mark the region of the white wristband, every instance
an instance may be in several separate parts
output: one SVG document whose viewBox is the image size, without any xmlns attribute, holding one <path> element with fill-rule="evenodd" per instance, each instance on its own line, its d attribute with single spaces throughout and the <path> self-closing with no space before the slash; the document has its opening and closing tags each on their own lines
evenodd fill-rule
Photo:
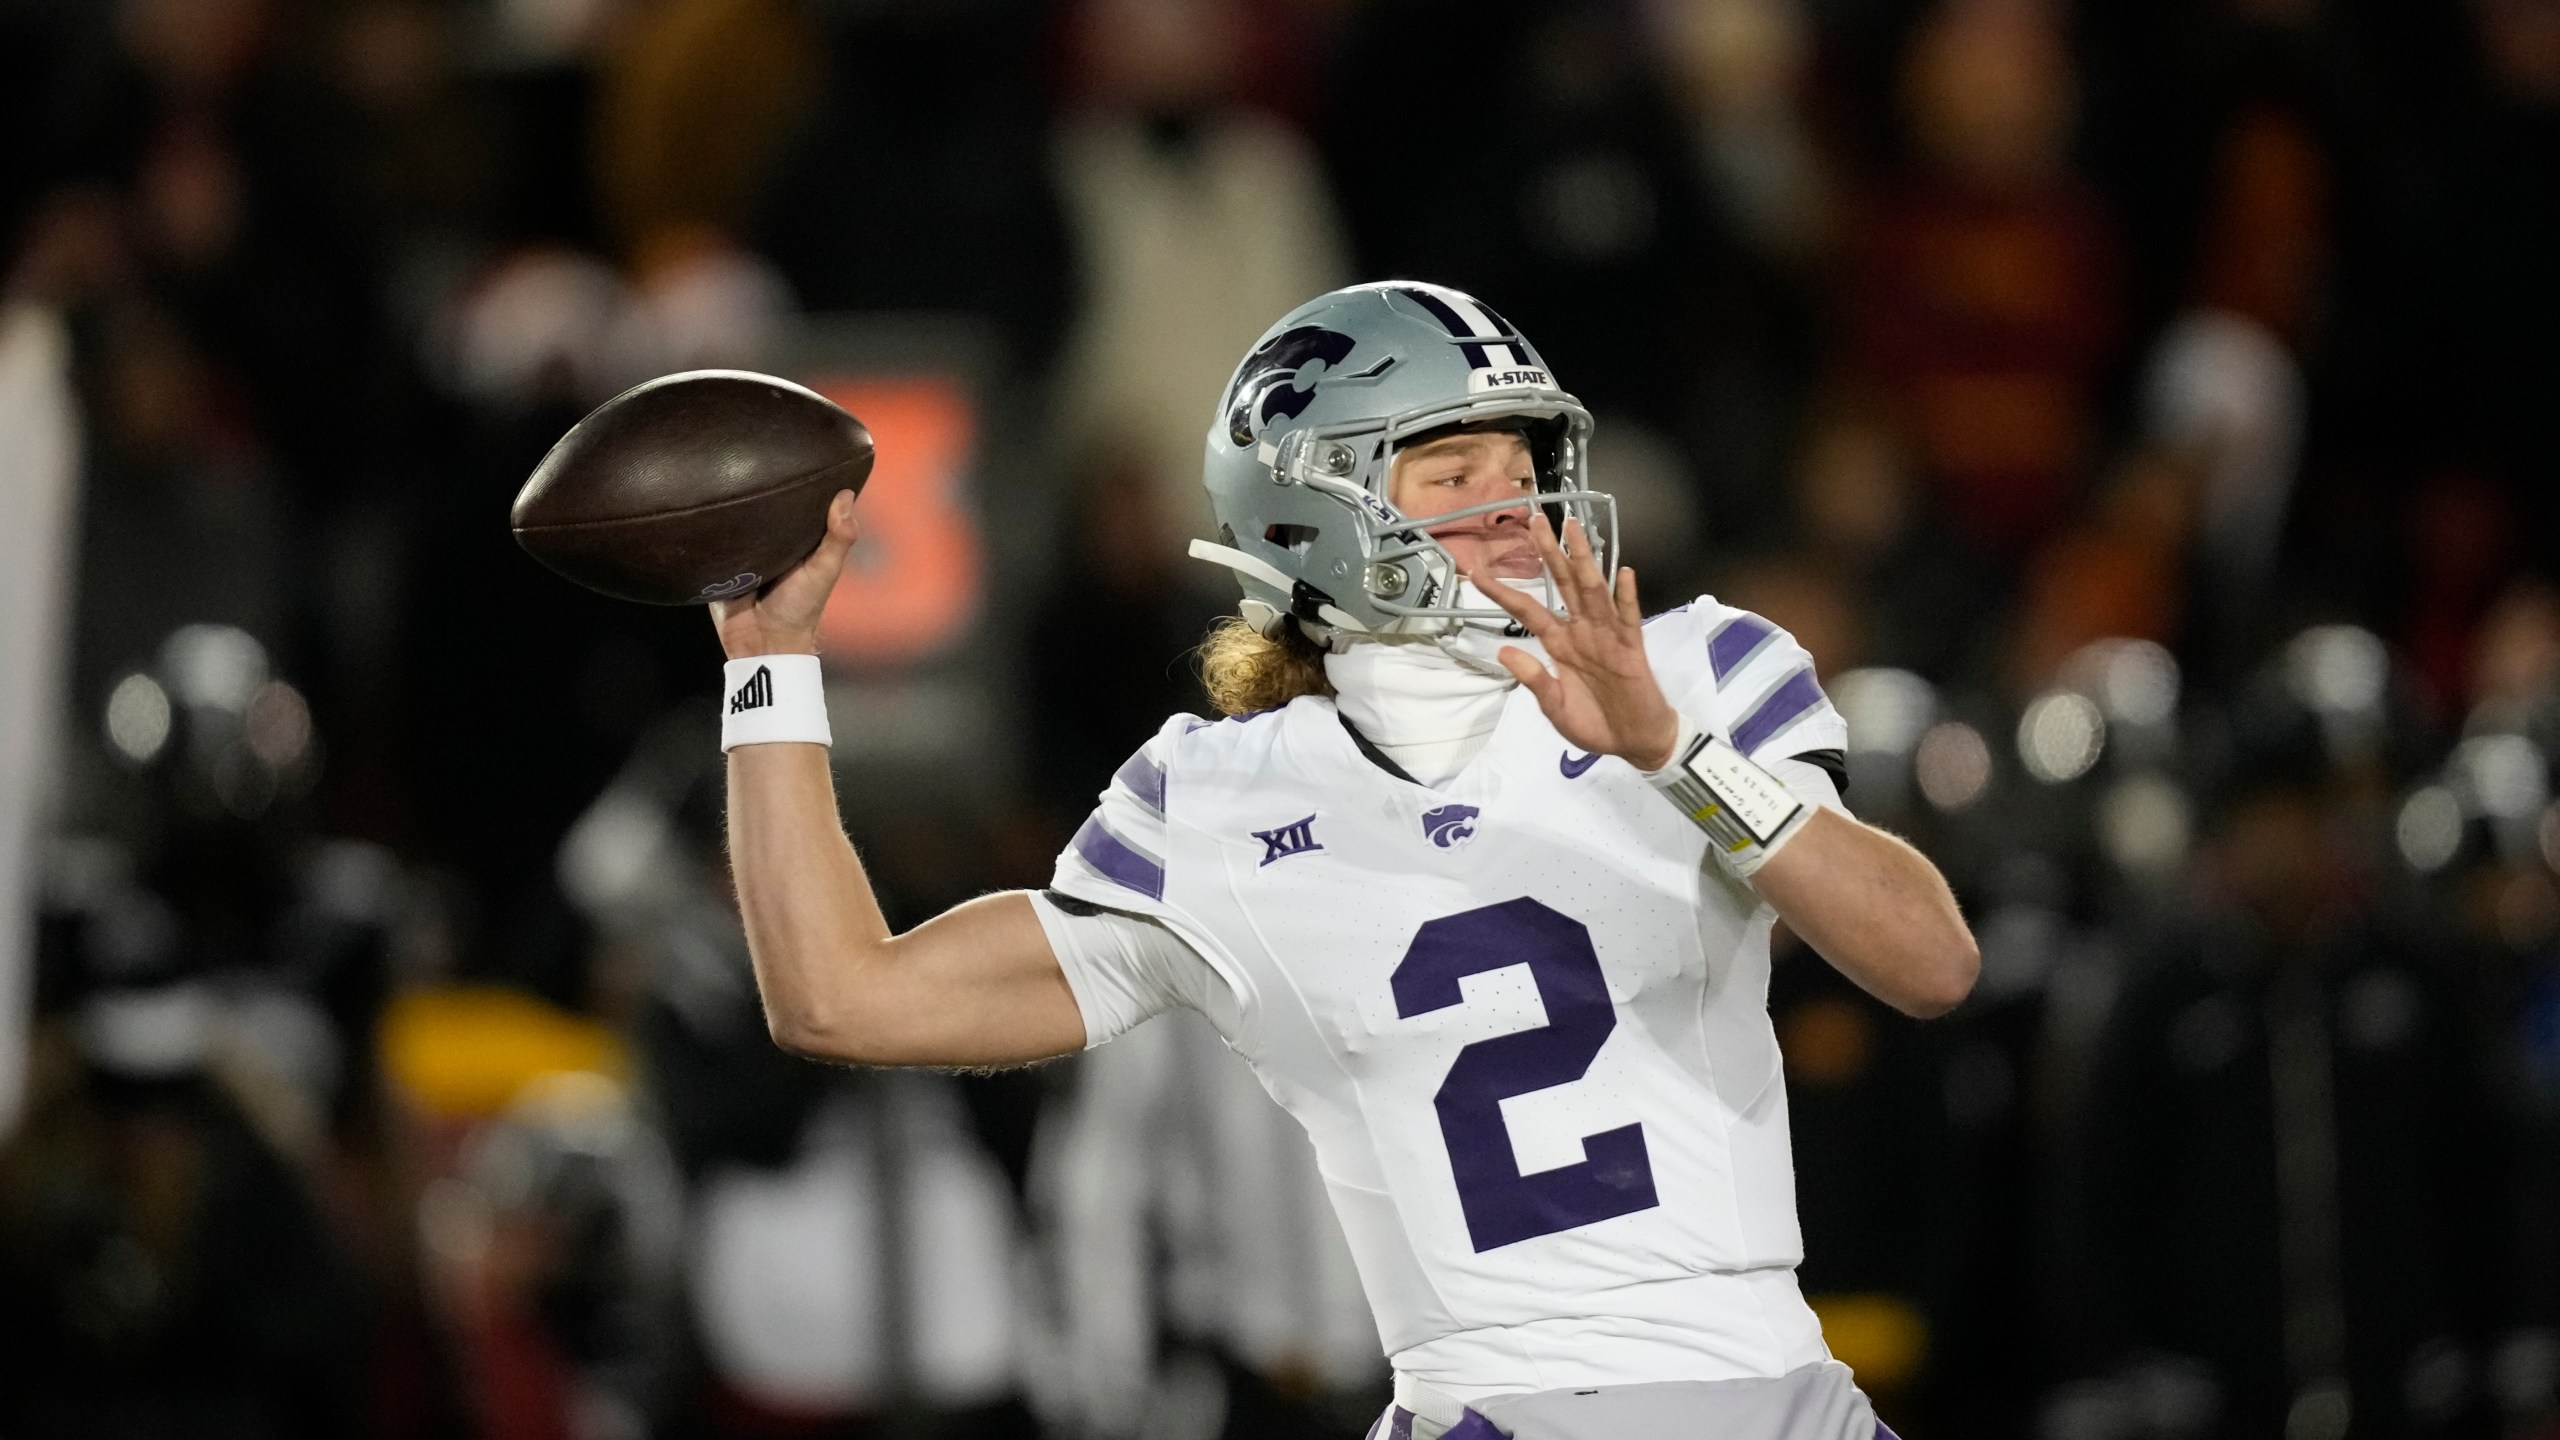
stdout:
<svg viewBox="0 0 2560 1440">
<path fill-rule="evenodd" d="M 1702 733 L 1683 715 L 1671 762 L 1658 771 L 1644 772 L 1647 779 L 1708 835 L 1711 848 L 1735 876 L 1747 880 L 1801 829 L 1811 810 L 1775 775 L 1749 758 L 1723 737 Z"/>
<path fill-rule="evenodd" d="M 807 654 L 781 654 L 733 659 L 726 663 L 722 701 L 722 751 L 749 744 L 800 742 L 830 745 L 831 736 L 818 657 Z"/>
</svg>

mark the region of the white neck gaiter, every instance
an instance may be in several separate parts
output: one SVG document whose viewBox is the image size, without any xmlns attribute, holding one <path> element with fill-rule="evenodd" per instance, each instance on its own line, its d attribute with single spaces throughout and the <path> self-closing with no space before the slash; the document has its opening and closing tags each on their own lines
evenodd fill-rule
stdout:
<svg viewBox="0 0 2560 1440">
<path fill-rule="evenodd" d="M 1452 636 L 1360 639 L 1324 661 L 1341 712 L 1366 738 L 1419 782 L 1437 787 L 1470 764 L 1498 724 L 1504 703 L 1517 683 L 1494 657 L 1508 645 L 1543 660 L 1545 654 L 1535 639 L 1507 637 L 1495 623 L 1470 621 Z M 1470 583 L 1461 582 L 1457 605 L 1493 607 Z M 1516 586 L 1544 599 L 1550 594 L 1544 579 Z"/>
</svg>

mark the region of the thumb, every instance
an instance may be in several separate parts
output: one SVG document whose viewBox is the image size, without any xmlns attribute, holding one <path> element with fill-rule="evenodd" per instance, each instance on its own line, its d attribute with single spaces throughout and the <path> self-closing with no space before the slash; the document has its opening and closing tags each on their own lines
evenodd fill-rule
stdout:
<svg viewBox="0 0 2560 1440">
<path fill-rule="evenodd" d="M 843 490 L 830 499 L 826 531 L 813 551 L 784 574 L 769 583 L 757 598 L 756 610 L 763 621 L 795 632 L 814 629 L 840 576 L 859 528 L 853 517 L 853 495 Z"/>
<path fill-rule="evenodd" d="M 855 508 L 855 491 L 841 490 L 832 498 L 827 513 L 827 530 L 820 546 L 821 551 L 831 550 L 838 559 L 858 538 L 860 529 Z"/>
<path fill-rule="evenodd" d="M 816 548 L 792 573 L 796 576 L 804 572 L 821 579 L 826 589 L 831 590 L 859 533 L 859 525 L 854 516 L 854 493 L 848 490 L 838 492 L 830 501 L 825 532 Z"/>
<path fill-rule="evenodd" d="M 1512 676 L 1530 690 L 1543 706 L 1550 702 L 1550 693 L 1556 682 L 1554 676 L 1535 658 L 1521 648 L 1506 646 L 1497 653 L 1496 658 Z"/>
</svg>

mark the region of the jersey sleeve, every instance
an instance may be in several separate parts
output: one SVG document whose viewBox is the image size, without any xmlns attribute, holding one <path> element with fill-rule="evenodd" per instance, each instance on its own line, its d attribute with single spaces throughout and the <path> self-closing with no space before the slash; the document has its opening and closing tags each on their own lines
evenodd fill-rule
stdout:
<svg viewBox="0 0 2560 1440">
<path fill-rule="evenodd" d="M 1241 1019 L 1231 986 L 1185 937 L 1187 930 L 1165 897 L 1169 831 L 1165 808 L 1167 774 L 1180 738 L 1206 722 L 1178 714 L 1118 769 L 1092 812 L 1057 859 L 1049 892 L 1034 898 L 1036 909 L 1085 1019 L 1089 1046 L 1102 1043 L 1169 1008 L 1198 1008 L 1225 1034 L 1233 1035 Z"/>
<path fill-rule="evenodd" d="M 1057 860 L 1051 888 L 1090 905 L 1164 918 L 1168 827 L 1165 810 L 1166 782 L 1174 748 L 1184 734 L 1204 723 L 1190 715 L 1176 715 L 1120 767 L 1102 793 L 1098 804 Z"/>
<path fill-rule="evenodd" d="M 1834 776 L 1826 766 L 1798 758 L 1779 758 L 1767 762 L 1766 766 L 1798 801 L 1810 806 L 1832 810 L 1843 815 L 1850 815 Z"/>
<path fill-rule="evenodd" d="M 1053 893 L 1031 895 L 1035 912 L 1076 1001 L 1087 1032 L 1087 1049 L 1100 1045 L 1171 1009 L 1188 1008 L 1215 1013 L 1224 987 L 1205 960 L 1165 924 L 1140 916 L 1102 908 Z"/>
<path fill-rule="evenodd" d="M 1693 723 L 1724 736 L 1746 755 L 1763 762 L 1807 756 L 1834 757 L 1848 745 L 1845 721 L 1823 691 L 1810 654 L 1787 632 L 1761 616 L 1704 598 L 1648 622 L 1648 649 L 1668 696 Z"/>
</svg>

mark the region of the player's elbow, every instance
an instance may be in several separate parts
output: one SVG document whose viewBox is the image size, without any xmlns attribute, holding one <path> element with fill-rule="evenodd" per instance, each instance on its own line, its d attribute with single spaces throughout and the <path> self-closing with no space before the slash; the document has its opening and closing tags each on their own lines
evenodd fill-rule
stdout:
<svg viewBox="0 0 2560 1440">
<path fill-rule="evenodd" d="M 767 1004 L 767 1032 L 777 1048 L 804 1059 L 839 1065 L 890 1065 L 903 1063 L 894 1056 L 895 1044 L 877 1025 L 864 1022 L 860 1017 L 805 1003 L 786 1006 Z"/>
<path fill-rule="evenodd" d="M 1905 963 L 1904 974 L 1907 984 L 1895 1007 L 1916 1018 L 1931 1020 L 1955 1010 L 1970 995 L 1980 972 L 1979 948 L 1969 930 L 1959 924 L 1950 933 L 1916 947 Z"/>
<path fill-rule="evenodd" d="M 766 1016 L 768 1035 L 778 1049 L 800 1058 L 831 1063 L 860 1063 L 852 1051 L 856 1049 L 841 1030 L 824 1019 L 796 1009 L 785 1009 L 768 1005 Z"/>
<path fill-rule="evenodd" d="M 864 1005 L 804 1003 L 788 1007 L 767 1005 L 767 1032 L 777 1047 L 798 1057 L 829 1064 L 891 1068 L 975 1063 L 970 1055 L 960 1053 L 926 1016 L 909 1007 L 875 1002 Z"/>
</svg>

